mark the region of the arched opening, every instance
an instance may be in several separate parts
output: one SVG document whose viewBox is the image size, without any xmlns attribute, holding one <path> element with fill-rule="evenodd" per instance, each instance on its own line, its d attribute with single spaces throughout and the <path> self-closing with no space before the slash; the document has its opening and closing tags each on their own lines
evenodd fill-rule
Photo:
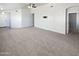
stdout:
<svg viewBox="0 0 79 59">
<path fill-rule="evenodd" d="M 77 33 L 75 34 L 79 33 L 79 6 L 74 6 L 76 7 L 70 7 L 66 9 L 66 34 L 73 33 Z"/>
</svg>

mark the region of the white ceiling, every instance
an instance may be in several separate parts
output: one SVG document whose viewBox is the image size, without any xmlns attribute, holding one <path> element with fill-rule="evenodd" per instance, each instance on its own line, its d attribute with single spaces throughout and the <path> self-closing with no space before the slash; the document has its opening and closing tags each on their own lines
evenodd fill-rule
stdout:
<svg viewBox="0 0 79 59">
<path fill-rule="evenodd" d="M 0 7 L 8 9 L 20 8 L 24 7 L 26 4 L 20 3 L 0 3 Z"/>
<path fill-rule="evenodd" d="M 15 9 L 22 8 L 26 6 L 26 7 L 30 4 L 28 3 L 0 3 L 0 8 L 11 9 Z M 34 3 L 38 6 L 44 5 L 44 3 Z"/>
</svg>

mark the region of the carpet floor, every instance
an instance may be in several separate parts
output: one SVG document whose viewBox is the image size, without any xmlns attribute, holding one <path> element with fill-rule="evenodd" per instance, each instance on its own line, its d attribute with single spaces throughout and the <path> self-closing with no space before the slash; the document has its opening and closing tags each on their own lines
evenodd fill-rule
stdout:
<svg viewBox="0 0 79 59">
<path fill-rule="evenodd" d="M 49 31 L 36 28 L 32 27 L 28 28 L 18 29 L 10 29 L 4 28 L 0 28 L 0 56 L 79 56 L 79 34 L 73 34 L 65 35 Z"/>
</svg>

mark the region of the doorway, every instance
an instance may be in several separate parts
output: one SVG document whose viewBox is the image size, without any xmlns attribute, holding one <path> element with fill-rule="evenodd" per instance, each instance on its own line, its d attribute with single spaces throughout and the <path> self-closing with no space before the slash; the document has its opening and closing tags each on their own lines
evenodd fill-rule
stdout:
<svg viewBox="0 0 79 59">
<path fill-rule="evenodd" d="M 77 28 L 77 13 L 69 13 L 69 33 L 78 33 Z"/>
<path fill-rule="evenodd" d="M 33 21 L 32 20 L 33 24 L 33 28 L 34 26 L 34 13 L 32 13 L 32 17 Z"/>
</svg>

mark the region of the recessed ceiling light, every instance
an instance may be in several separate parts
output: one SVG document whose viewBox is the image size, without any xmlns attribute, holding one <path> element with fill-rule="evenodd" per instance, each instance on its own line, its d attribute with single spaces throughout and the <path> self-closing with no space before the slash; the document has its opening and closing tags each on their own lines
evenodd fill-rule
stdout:
<svg viewBox="0 0 79 59">
<path fill-rule="evenodd" d="M 4 14 L 4 12 L 1 13 Z"/>
<path fill-rule="evenodd" d="M 0 8 L 2 11 L 3 9 L 4 8 Z"/>
</svg>

